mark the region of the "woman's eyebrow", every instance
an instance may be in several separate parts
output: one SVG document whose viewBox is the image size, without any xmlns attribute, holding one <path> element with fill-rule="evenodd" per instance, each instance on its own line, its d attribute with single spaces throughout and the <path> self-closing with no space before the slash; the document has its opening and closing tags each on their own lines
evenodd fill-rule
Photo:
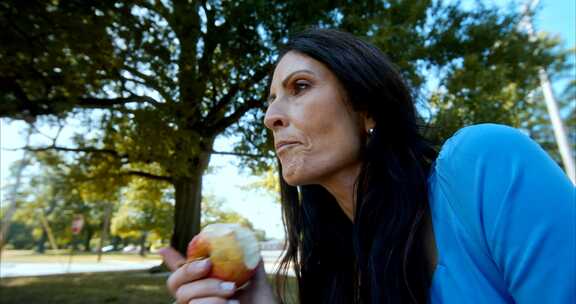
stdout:
<svg viewBox="0 0 576 304">
<path fill-rule="evenodd" d="M 309 74 L 313 76 L 315 76 L 315 73 L 310 70 L 306 69 L 299 69 L 301 70 L 297 70 L 291 73 L 286 77 L 285 78 L 282 82 L 282 86 L 285 87 L 287 86 L 287 83 L 292 76 L 298 73 L 304 73 Z"/>
<path fill-rule="evenodd" d="M 316 75 L 313 71 L 306 69 L 302 69 L 291 72 L 282 82 L 282 87 L 286 87 L 287 85 L 287 83 L 295 74 L 300 73 L 305 73 L 313 76 L 317 76 Z M 267 99 L 269 101 L 274 95 L 275 94 L 270 94 Z"/>
</svg>

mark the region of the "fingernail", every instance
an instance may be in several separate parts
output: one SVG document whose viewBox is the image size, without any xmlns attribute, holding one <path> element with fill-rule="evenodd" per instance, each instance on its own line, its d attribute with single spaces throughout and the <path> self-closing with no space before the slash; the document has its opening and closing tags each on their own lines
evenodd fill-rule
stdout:
<svg viewBox="0 0 576 304">
<path fill-rule="evenodd" d="M 188 270 L 194 272 L 201 271 L 208 267 L 209 262 L 208 259 L 204 259 L 202 260 L 196 261 L 190 264 Z"/>
<path fill-rule="evenodd" d="M 241 303 L 237 300 L 229 300 L 228 299 L 227 304 L 239 304 Z"/>
<path fill-rule="evenodd" d="M 233 282 L 224 282 L 220 283 L 220 288 L 225 291 L 230 291 L 235 289 L 235 283 Z"/>
</svg>

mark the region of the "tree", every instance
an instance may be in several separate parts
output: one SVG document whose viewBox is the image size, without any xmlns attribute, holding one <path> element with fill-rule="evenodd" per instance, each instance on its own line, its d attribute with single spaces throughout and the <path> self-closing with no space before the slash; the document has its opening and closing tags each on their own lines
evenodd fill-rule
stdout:
<svg viewBox="0 0 576 304">
<path fill-rule="evenodd" d="M 12 216 L 16 210 L 18 197 L 17 197 L 19 189 L 21 185 L 22 174 L 24 170 L 29 163 L 29 155 L 25 153 L 21 160 L 15 164 L 12 168 L 13 174 L 15 177 L 15 181 L 14 185 L 10 185 L 11 191 L 7 191 L 11 194 L 9 198 L 9 205 L 3 210 L 2 215 L 2 220 L 0 226 L 0 252 L 6 243 L 11 225 Z M 31 132 L 31 128 L 30 128 L 27 135 L 26 142 L 26 146 L 30 142 Z"/>
<path fill-rule="evenodd" d="M 6 240 L 6 243 L 12 245 L 14 249 L 30 249 L 35 245 L 32 235 L 33 234 L 32 227 L 21 221 L 13 221 L 11 224 L 11 228 L 8 233 Z"/>
<path fill-rule="evenodd" d="M 280 203 L 281 199 L 280 192 L 280 184 L 278 172 L 278 165 L 273 165 L 266 170 L 259 173 L 259 179 L 243 187 L 243 190 L 254 191 L 258 191 L 274 196 L 274 202 Z"/>
<path fill-rule="evenodd" d="M 252 223 L 247 219 L 238 213 L 233 211 L 226 211 L 222 209 L 223 200 L 218 198 L 213 195 L 206 195 L 203 199 L 202 210 L 202 214 L 203 214 L 201 226 L 204 227 L 207 225 L 215 223 L 236 223 L 251 229 L 253 229 Z"/>
<path fill-rule="evenodd" d="M 174 0 L 104 1 L 36 1 L 1 3 L 0 62 L 0 116 L 33 121 L 42 116 L 66 118 L 87 110 L 101 136 L 91 139 L 77 136 L 72 147 L 55 145 L 28 148 L 33 151 L 54 150 L 77 154 L 73 160 L 96 171 L 85 171 L 87 180 L 105 179 L 119 187 L 127 184 L 127 178 L 140 177 L 173 185 L 175 199 L 174 228 L 171 244 L 183 253 L 188 242 L 200 229 L 202 177 L 213 153 L 228 153 L 243 156 L 247 166 L 257 172 L 264 172 L 274 161 L 270 139 L 262 124 L 267 80 L 280 45 L 293 33 L 308 26 L 338 27 L 371 40 L 385 50 L 399 66 L 421 100 L 430 97 L 433 110 L 428 120 L 442 130 L 450 131 L 463 124 L 494 118 L 500 120 L 506 117 L 502 114 L 534 87 L 534 65 L 548 66 L 553 59 L 547 40 L 532 41 L 513 28 L 518 16 L 510 12 L 500 13 L 494 8 L 480 7 L 470 12 L 464 11 L 456 4 L 418 0 L 402 1 L 195 1 Z M 440 70 L 442 76 L 440 89 L 426 95 L 424 76 L 427 68 Z M 236 134 L 239 140 L 233 151 L 213 151 L 216 136 Z M 489 78 L 507 82 L 518 74 L 527 73 L 508 87 L 496 86 Z M 490 116 L 474 116 L 468 120 L 463 113 L 470 110 L 476 113 L 495 113 Z M 480 100 L 487 101 L 480 111 L 474 110 Z M 446 133 L 436 132 L 431 136 L 440 140 Z M 484 70 L 484 66 L 493 67 L 494 73 Z"/>
<path fill-rule="evenodd" d="M 168 187 L 167 183 L 158 183 L 142 178 L 135 178 L 126 189 L 122 203 L 112 221 L 112 233 L 124 238 L 128 237 L 140 239 L 141 255 L 144 255 L 147 247 L 147 242 L 149 237 L 160 240 L 169 239 L 173 224 L 171 218 L 174 212 L 174 207 L 168 197 L 166 192 Z"/>
<path fill-rule="evenodd" d="M 36 251 L 43 254 L 45 250 L 45 243 L 49 240 L 53 249 L 57 248 L 59 243 L 62 245 L 71 241 L 69 227 L 70 218 L 67 214 L 71 215 L 70 207 L 80 200 L 79 196 L 65 182 L 66 175 L 61 173 L 58 167 L 49 167 L 44 165 L 40 165 L 40 170 L 39 174 L 30 176 L 20 193 L 17 210 L 14 216 L 15 223 L 25 225 L 30 233 L 29 237 L 35 239 L 36 247 Z M 54 160 L 55 158 L 53 153 L 37 154 L 31 165 L 36 167 L 40 164 Z"/>
<path fill-rule="evenodd" d="M 439 145 L 459 129 L 467 125 L 487 122 L 500 123 L 524 129 L 530 134 L 549 125 L 548 120 L 541 120 L 536 123 L 527 123 L 527 119 L 538 113 L 542 113 L 538 104 L 530 103 L 530 95 L 539 88 L 538 68 L 545 67 L 554 74 L 564 73 L 570 69 L 568 53 L 561 49 L 559 40 L 542 33 L 536 41 L 518 28 L 521 17 L 516 6 L 499 9 L 485 6 L 478 2 L 474 9 L 464 10 L 459 1 L 449 4 L 439 1 L 431 5 L 426 1 L 400 1 L 391 3 L 387 12 L 380 17 L 381 26 L 371 32 L 372 40 L 391 57 L 409 83 L 424 115 L 427 137 Z M 425 15 L 433 15 L 434 22 L 426 23 L 431 20 Z M 548 150 L 554 154 L 556 148 Z"/>
<path fill-rule="evenodd" d="M 86 158 L 99 157 L 107 160 L 116 175 L 143 177 L 172 184 L 175 190 L 174 232 L 171 244 L 183 252 L 188 241 L 200 229 L 200 205 L 202 176 L 207 167 L 215 137 L 226 132 L 235 132 L 231 126 L 247 113 L 261 119 L 266 78 L 271 69 L 277 45 L 294 30 L 312 24 L 334 24 L 332 13 L 338 5 L 329 1 L 248 1 L 244 2 L 174 1 L 169 5 L 161 1 L 65 1 L 57 2 L 35 1 L 25 3 L 13 2 L 3 3 L 0 23 L 5 30 L 0 37 L 2 43 L 0 85 L 1 90 L 0 115 L 34 121 L 39 115 L 54 115 L 63 117 L 78 109 L 106 109 L 102 118 L 102 140 L 90 145 L 79 140 L 76 147 L 43 147 L 47 149 L 85 153 Z M 139 169 L 154 164 L 158 170 L 154 172 Z M 259 137 L 255 144 L 264 145 L 269 142 Z M 366 17 L 373 10 L 366 10 Z M 259 156 L 272 154 L 263 152 Z"/>
<path fill-rule="evenodd" d="M 98 172 L 98 167 L 90 167 L 83 163 L 73 162 L 69 164 L 60 155 L 53 151 L 36 152 L 31 166 L 37 169 L 33 175 L 29 177 L 19 195 L 19 207 L 15 215 L 16 221 L 26 224 L 33 229 L 33 233 L 37 240 L 37 251 L 43 254 L 45 242 L 50 241 L 52 247 L 65 247 L 74 241 L 82 241 L 85 251 L 90 251 L 92 238 L 100 234 L 100 228 L 103 224 L 108 205 L 113 205 L 118 200 L 116 187 L 119 182 L 104 178 L 99 178 L 94 181 L 86 180 L 87 172 Z M 71 224 L 74 215 L 82 215 L 85 220 L 82 232 L 78 237 L 72 237 Z M 78 242 L 74 242 L 75 247 Z"/>
</svg>

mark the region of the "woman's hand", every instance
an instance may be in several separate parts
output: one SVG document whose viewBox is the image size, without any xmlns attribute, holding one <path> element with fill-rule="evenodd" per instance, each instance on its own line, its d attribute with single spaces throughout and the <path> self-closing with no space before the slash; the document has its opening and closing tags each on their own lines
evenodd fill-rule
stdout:
<svg viewBox="0 0 576 304">
<path fill-rule="evenodd" d="M 234 283 L 207 277 L 211 268 L 211 261 L 207 259 L 187 263 L 184 257 L 173 248 L 167 247 L 158 252 L 162 255 L 166 264 L 173 272 L 167 280 L 167 286 L 170 292 L 176 298 L 176 303 L 183 304 L 230 304 L 234 303 L 251 304 L 263 304 L 276 303 L 272 289 L 267 280 L 262 260 L 258 266 L 256 273 L 246 287 L 238 290 Z"/>
</svg>

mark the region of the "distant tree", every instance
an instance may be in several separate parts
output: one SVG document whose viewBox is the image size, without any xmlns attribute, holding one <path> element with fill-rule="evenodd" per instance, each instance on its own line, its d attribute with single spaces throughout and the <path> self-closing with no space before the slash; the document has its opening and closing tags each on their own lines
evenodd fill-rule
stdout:
<svg viewBox="0 0 576 304">
<path fill-rule="evenodd" d="M 166 191 L 169 185 L 168 183 L 160 183 L 141 178 L 133 179 L 125 191 L 121 205 L 112 220 L 112 224 L 111 229 L 113 234 L 125 238 L 139 239 L 142 256 L 145 252 L 149 239 L 166 240 L 170 237 L 173 225 L 172 218 L 174 211 L 174 206 L 167 196 Z"/>
<path fill-rule="evenodd" d="M 33 237 L 32 227 L 21 221 L 13 221 L 6 240 L 6 243 L 11 245 L 13 249 L 32 249 L 36 243 Z"/>
<path fill-rule="evenodd" d="M 258 177 L 259 177 L 256 181 L 246 185 L 242 188 L 243 190 L 264 192 L 264 193 L 272 195 L 274 199 L 273 201 L 280 204 L 280 186 L 278 173 L 278 169 L 277 165 L 271 165 L 267 170 L 259 172 Z"/>
<path fill-rule="evenodd" d="M 224 201 L 221 199 L 213 195 L 207 195 L 203 197 L 202 204 L 202 220 L 201 227 L 205 227 L 207 225 L 215 223 L 234 223 L 239 224 L 252 230 L 254 230 L 253 224 L 246 218 L 237 212 L 233 211 L 228 211 L 223 208 Z"/>
<path fill-rule="evenodd" d="M 116 203 L 118 181 L 111 182 L 103 178 L 94 181 L 87 179 L 84 170 L 96 172 L 96 168 L 87 167 L 81 163 L 74 162 L 68 163 L 57 152 L 48 150 L 35 153 L 34 164 L 35 170 L 31 170 L 29 177 L 19 196 L 19 206 L 14 218 L 17 222 L 24 223 L 30 227 L 37 242 L 37 251 L 43 253 L 45 248 L 45 243 L 49 241 L 60 248 L 66 247 L 74 241 L 74 246 L 82 244 L 85 251 L 91 251 L 91 240 L 100 234 L 105 212 L 106 203 Z M 71 229 L 72 218 L 77 215 L 82 215 L 85 222 L 80 235 L 73 237 Z"/>
</svg>

